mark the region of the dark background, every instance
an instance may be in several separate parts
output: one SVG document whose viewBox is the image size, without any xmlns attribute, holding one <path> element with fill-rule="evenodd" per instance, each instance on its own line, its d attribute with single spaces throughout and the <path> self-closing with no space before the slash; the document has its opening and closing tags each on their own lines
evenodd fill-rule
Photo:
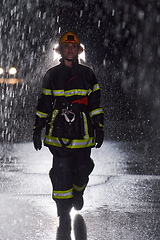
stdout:
<svg viewBox="0 0 160 240">
<path fill-rule="evenodd" d="M 4 68 L 8 68 L 13 65 L 17 67 L 19 72 L 19 77 L 24 80 L 24 84 L 12 85 L 0 84 L 0 100 L 1 106 L 0 111 L 0 115 L 2 122 L 0 129 L 1 131 L 0 140 L 12 142 L 29 141 L 32 139 L 32 130 L 34 122 L 34 117 L 37 100 L 40 92 L 42 82 L 42 78 L 48 68 L 54 65 L 52 58 L 54 43 L 57 43 L 61 35 L 67 31 L 70 30 L 77 34 L 82 44 L 84 44 L 86 53 L 86 64 L 93 68 L 99 81 L 102 92 L 102 106 L 105 112 L 105 135 L 106 139 L 127 140 L 148 140 L 157 141 L 160 136 L 159 130 L 160 114 L 160 74 L 159 70 L 160 62 L 160 1 L 152 0 L 141 0 L 137 1 L 127 0 L 110 0 L 62 1 L 58 0 L 54 1 L 30 0 L 21 1 L 15 0 L 3 0 L 3 5 L 0 11 L 0 65 Z"/>
</svg>

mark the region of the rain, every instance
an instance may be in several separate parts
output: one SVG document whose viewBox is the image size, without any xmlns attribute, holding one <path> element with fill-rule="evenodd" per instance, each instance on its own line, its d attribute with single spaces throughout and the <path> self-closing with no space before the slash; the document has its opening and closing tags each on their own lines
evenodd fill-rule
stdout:
<svg viewBox="0 0 160 240">
<path fill-rule="evenodd" d="M 72 1 L 58 0 L 54 1 L 30 0 L 3 0 L 0 12 L 0 117 L 1 121 L 0 130 L 0 193 L 1 197 L 0 240 L 37 239 L 56 239 L 57 221 L 55 206 L 51 198 L 51 184 L 48 178 L 48 173 L 51 166 L 52 157 L 46 148 L 38 152 L 34 150 L 32 140 L 35 113 L 37 102 L 41 89 L 43 76 L 49 68 L 57 64 L 59 59 L 54 57 L 54 48 L 62 34 L 69 30 L 77 34 L 85 49 L 85 56 L 81 63 L 88 65 L 94 70 L 101 88 L 101 104 L 104 110 L 105 116 L 104 128 L 105 138 L 102 148 L 98 150 L 94 149 L 92 155 L 96 165 L 85 194 L 85 209 L 78 213 L 72 213 L 72 239 L 109 239 L 114 240 L 125 239 L 130 240 L 135 239 L 156 240 L 160 239 L 159 223 L 160 207 L 160 152 L 159 148 L 160 128 L 160 72 L 159 68 L 160 60 L 160 1 L 141 0 L 137 1 L 99 0 Z M 80 232 L 85 232 L 84 236 L 80 236 Z M 76 222 L 81 221 L 81 226 Z"/>
</svg>

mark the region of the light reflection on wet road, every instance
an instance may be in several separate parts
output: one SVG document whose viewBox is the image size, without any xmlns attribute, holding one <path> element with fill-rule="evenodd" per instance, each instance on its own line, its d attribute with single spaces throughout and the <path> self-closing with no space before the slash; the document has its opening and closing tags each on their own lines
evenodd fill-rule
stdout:
<svg viewBox="0 0 160 240">
<path fill-rule="evenodd" d="M 78 214 L 72 209 L 72 239 L 105 240 L 118 240 L 122 239 L 131 240 L 160 240 L 160 172 L 159 163 L 154 160 L 147 156 L 146 143 L 140 151 L 134 143 L 111 142 L 105 141 L 101 149 L 93 149 L 92 154 L 96 166 L 90 177 L 90 181 L 88 186 L 84 195 L 85 204 L 83 209 Z M 58 221 L 56 215 L 56 209 L 51 197 L 51 184 L 48 176 L 48 172 L 52 163 L 52 157 L 47 148 L 44 147 L 41 151 L 37 152 L 33 149 L 32 143 L 16 144 L 12 147 L 8 145 L 0 145 L 1 154 L 0 191 L 0 240 L 21 240 L 25 239 L 44 240 L 56 239 L 56 234 Z"/>
</svg>

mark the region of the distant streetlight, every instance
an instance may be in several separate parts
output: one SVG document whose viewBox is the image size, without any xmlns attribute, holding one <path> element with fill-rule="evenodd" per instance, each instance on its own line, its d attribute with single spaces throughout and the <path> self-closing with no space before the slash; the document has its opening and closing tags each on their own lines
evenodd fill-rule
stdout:
<svg viewBox="0 0 160 240">
<path fill-rule="evenodd" d="M 1 76 L 4 72 L 3 68 L 0 68 L 0 74 Z"/>
<path fill-rule="evenodd" d="M 9 74 L 11 75 L 15 75 L 17 73 L 17 69 L 15 67 L 11 67 L 9 70 Z"/>
</svg>

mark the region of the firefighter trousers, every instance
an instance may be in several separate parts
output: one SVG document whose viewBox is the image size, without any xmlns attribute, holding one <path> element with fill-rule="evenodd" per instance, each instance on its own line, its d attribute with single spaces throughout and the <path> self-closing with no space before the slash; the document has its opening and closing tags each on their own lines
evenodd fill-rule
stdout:
<svg viewBox="0 0 160 240">
<path fill-rule="evenodd" d="M 72 198 L 74 194 L 74 192 L 77 192 L 82 195 L 89 180 L 89 176 L 92 171 L 94 167 L 94 165 L 93 161 L 90 156 L 91 152 L 91 148 L 88 148 L 73 150 L 62 148 L 60 148 L 50 147 L 50 150 L 53 155 L 53 165 L 49 173 L 53 188 L 53 194 L 52 196 L 56 203 L 57 204 L 58 214 L 58 215 L 62 214 L 60 212 L 70 211 L 70 210 L 72 206 Z"/>
</svg>

